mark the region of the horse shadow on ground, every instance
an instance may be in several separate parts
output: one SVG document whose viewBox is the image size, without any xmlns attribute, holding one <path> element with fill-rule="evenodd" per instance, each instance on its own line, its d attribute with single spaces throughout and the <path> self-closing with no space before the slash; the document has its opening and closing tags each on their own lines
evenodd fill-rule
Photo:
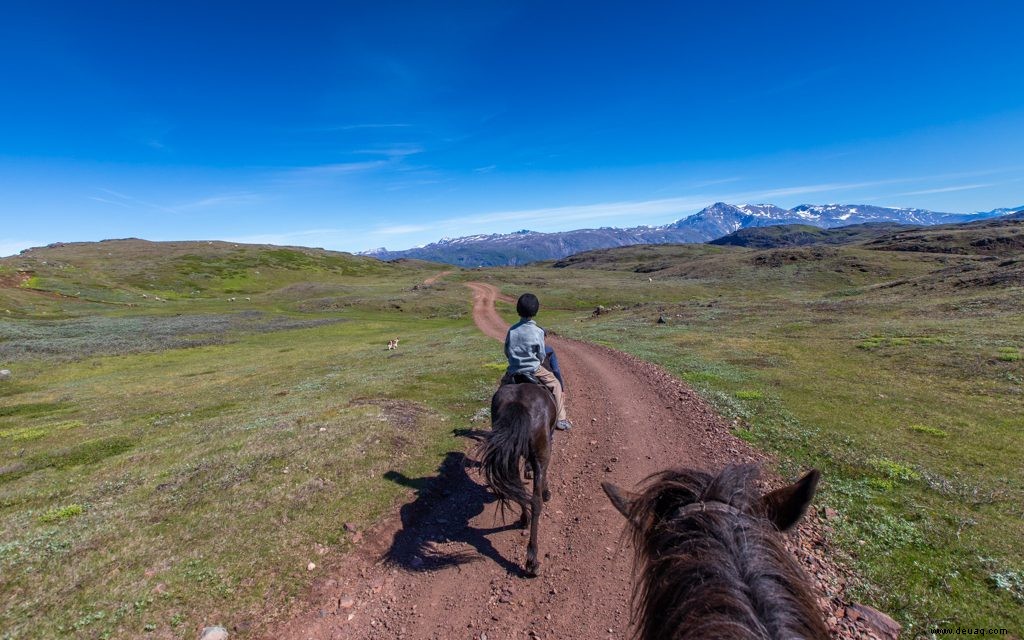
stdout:
<svg viewBox="0 0 1024 640">
<path fill-rule="evenodd" d="M 437 475 L 411 479 L 398 471 L 388 471 L 383 475 L 386 479 L 416 491 L 415 500 L 403 506 L 400 511 L 402 527 L 395 535 L 391 545 L 384 557 L 385 561 L 410 571 L 421 572 L 434 571 L 488 558 L 509 572 L 518 575 L 522 573 L 520 566 L 501 555 L 488 539 L 489 535 L 518 528 L 514 523 L 501 524 L 497 514 L 494 521 L 500 525 L 490 528 L 476 528 L 469 523 L 497 500 L 487 488 L 470 477 L 467 469 L 479 467 L 479 463 L 469 458 L 462 452 L 453 451 L 447 453 L 439 467 Z M 486 431 L 466 429 L 456 429 L 454 434 L 478 441 Z M 465 550 L 466 545 L 472 547 L 475 552 Z M 446 546 L 462 550 L 447 551 Z"/>
</svg>

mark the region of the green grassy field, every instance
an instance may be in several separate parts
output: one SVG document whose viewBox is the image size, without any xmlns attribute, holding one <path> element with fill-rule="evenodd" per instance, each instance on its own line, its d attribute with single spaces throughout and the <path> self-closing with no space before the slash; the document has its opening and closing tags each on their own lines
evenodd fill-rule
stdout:
<svg viewBox="0 0 1024 640">
<path fill-rule="evenodd" d="M 861 247 L 816 247 L 757 251 L 728 247 L 684 246 L 680 247 L 634 247 L 583 254 L 559 263 L 483 272 L 510 295 L 531 289 L 542 298 L 541 324 L 562 334 L 622 349 L 664 366 L 694 386 L 732 420 L 737 435 L 776 455 L 784 475 L 814 464 L 826 473 L 820 501 L 838 513 L 827 524 L 835 544 L 864 578 L 854 596 L 892 614 L 904 624 L 907 637 L 926 636 L 934 626 L 1001 627 L 1024 633 L 1024 466 L 1024 292 L 1019 279 L 1008 285 L 994 279 L 969 280 L 967 276 L 1000 272 L 991 258 L 874 250 Z"/>
<path fill-rule="evenodd" d="M 430 475 L 447 452 L 465 447 L 452 433 L 485 406 L 501 366 L 497 346 L 472 326 L 464 280 L 490 280 L 512 295 L 531 289 L 543 298 L 542 324 L 565 335 L 614 346 L 666 366 L 718 406 L 740 436 L 775 454 L 784 475 L 813 464 L 826 472 L 820 501 L 838 513 L 826 523 L 837 549 L 862 576 L 854 596 L 897 616 L 911 638 L 943 624 L 1024 629 L 1024 569 L 1018 552 L 1024 542 L 1024 410 L 1024 322 L 1016 262 L 987 257 L 841 246 L 754 250 L 718 246 L 636 247 L 584 254 L 558 264 L 456 273 L 430 288 L 420 284 L 443 267 L 415 262 L 392 264 L 315 250 L 211 244 L 120 241 L 39 250 L 0 262 L 0 365 L 15 374 L 0 385 L 0 637 L 193 637 L 201 625 L 255 623 L 286 614 L 317 572 L 329 569 L 352 544 L 345 521 L 364 529 L 408 493 L 384 474 Z M 398 353 L 383 348 L 395 335 L 403 339 Z"/>
<path fill-rule="evenodd" d="M 3 289 L 1 306 L 12 312 L 0 320 L 0 366 L 14 372 L 0 387 L 0 638 L 194 637 L 198 626 L 255 623 L 286 614 L 314 575 L 329 568 L 353 544 L 344 522 L 362 529 L 388 511 L 408 490 L 383 477 L 390 470 L 409 476 L 430 475 L 446 452 L 464 447 L 452 433 L 488 402 L 495 378 L 496 348 L 471 324 L 467 291 L 459 285 L 417 285 L 440 268 L 421 264 L 390 265 L 342 256 L 297 252 L 285 261 L 278 249 L 220 247 L 198 260 L 169 258 L 165 247 L 137 246 L 130 270 L 107 269 L 96 245 L 50 250 L 32 259 L 7 259 L 0 269 L 34 268 L 24 287 Z M 397 353 L 385 350 L 386 341 L 398 335 L 402 343 Z"/>
</svg>

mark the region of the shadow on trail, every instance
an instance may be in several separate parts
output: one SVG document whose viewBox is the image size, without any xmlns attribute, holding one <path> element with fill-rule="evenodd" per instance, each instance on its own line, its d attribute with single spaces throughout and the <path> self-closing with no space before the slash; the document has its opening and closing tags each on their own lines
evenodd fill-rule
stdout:
<svg viewBox="0 0 1024 640">
<path fill-rule="evenodd" d="M 410 478 L 399 472 L 389 471 L 384 474 L 385 479 L 416 490 L 416 500 L 401 507 L 400 514 L 402 524 L 385 556 L 386 561 L 410 571 L 427 572 L 489 558 L 510 573 L 522 574 L 519 565 L 502 556 L 493 546 L 487 536 L 496 533 L 516 529 L 515 523 L 489 528 L 475 528 L 469 522 L 496 501 L 484 485 L 473 480 L 467 473 L 467 468 L 480 466 L 461 452 L 448 452 L 438 469 L 438 475 L 419 478 Z M 457 429 L 455 434 L 477 440 L 486 432 L 477 430 Z M 471 546 L 477 553 L 464 550 L 446 551 L 445 547 L 453 543 L 458 547 Z"/>
<path fill-rule="evenodd" d="M 462 428 L 452 429 L 455 436 L 467 438 L 480 443 L 489 431 L 490 430 Z M 477 466 L 474 462 L 474 466 Z"/>
</svg>

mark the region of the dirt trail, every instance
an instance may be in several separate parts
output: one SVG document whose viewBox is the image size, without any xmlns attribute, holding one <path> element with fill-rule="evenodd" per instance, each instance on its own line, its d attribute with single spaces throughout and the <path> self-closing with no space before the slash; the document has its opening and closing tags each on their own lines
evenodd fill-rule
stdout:
<svg viewBox="0 0 1024 640">
<path fill-rule="evenodd" d="M 540 545 L 542 561 L 539 578 L 520 577 L 527 539 L 520 531 L 501 522 L 492 499 L 462 452 L 450 452 L 435 478 L 391 478 L 416 490 L 416 500 L 402 507 L 399 519 L 385 522 L 365 534 L 363 544 L 329 577 L 316 584 L 310 611 L 266 636 L 285 639 L 370 638 L 520 638 L 630 638 L 631 550 L 620 545 L 623 521 L 605 497 L 599 483 L 607 479 L 629 488 L 652 472 L 677 464 L 714 470 L 729 462 L 757 461 L 761 457 L 729 432 L 728 426 L 694 392 L 661 369 L 620 352 L 552 336 L 565 374 L 569 415 L 576 425 L 572 431 L 556 435 L 549 482 L 554 495 L 543 511 Z M 492 284 L 470 283 L 474 294 L 473 317 L 483 333 L 502 340 L 507 326 L 493 306 L 502 297 Z M 805 549 L 807 567 L 813 574 L 822 562 L 821 553 Z M 803 540 L 804 549 L 821 542 Z"/>
<path fill-rule="evenodd" d="M 454 270 L 446 270 L 439 273 L 429 277 L 424 280 L 423 283 L 425 285 L 432 285 L 436 283 L 439 279 L 450 274 L 454 272 Z"/>
</svg>

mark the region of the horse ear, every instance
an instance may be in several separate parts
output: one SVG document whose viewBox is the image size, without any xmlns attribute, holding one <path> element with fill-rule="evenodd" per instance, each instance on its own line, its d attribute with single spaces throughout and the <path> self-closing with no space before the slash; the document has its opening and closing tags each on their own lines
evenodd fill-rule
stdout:
<svg viewBox="0 0 1024 640">
<path fill-rule="evenodd" d="M 630 516 L 630 508 L 633 496 L 610 482 L 602 482 L 602 487 L 612 503 L 619 512 L 628 520 L 632 523 L 633 522 Z"/>
<path fill-rule="evenodd" d="M 762 505 L 767 516 L 781 532 L 791 528 L 799 522 L 813 498 L 820 478 L 820 470 L 812 469 L 795 483 L 769 493 L 762 497 Z"/>
</svg>

